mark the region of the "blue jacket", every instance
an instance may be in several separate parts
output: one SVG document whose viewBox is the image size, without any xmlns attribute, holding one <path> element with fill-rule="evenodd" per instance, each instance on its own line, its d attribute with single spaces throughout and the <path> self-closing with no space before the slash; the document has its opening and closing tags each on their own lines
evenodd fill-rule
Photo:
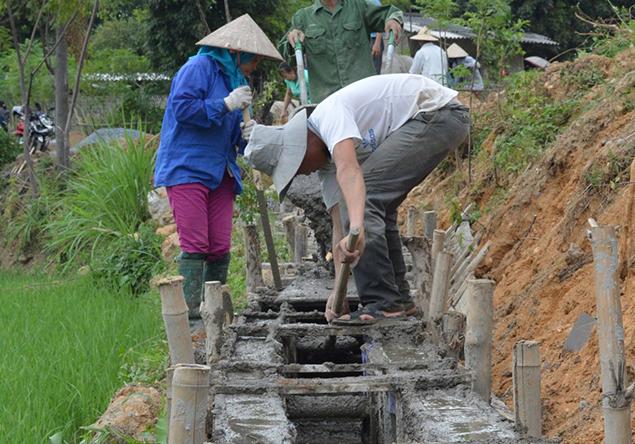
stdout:
<svg viewBox="0 0 635 444">
<path fill-rule="evenodd" d="M 218 188 L 228 168 L 235 179 L 234 192 L 239 195 L 242 190 L 242 183 L 236 159 L 238 150 L 242 151 L 247 143 L 241 139 L 240 124 L 243 116 L 239 110 L 228 112 L 223 99 L 229 95 L 230 90 L 226 79 L 216 61 L 204 54 L 192 58 L 181 67 L 173 79 L 162 125 L 160 146 L 157 155 L 154 178 L 155 187 L 194 183 L 200 183 L 212 190 Z"/>
</svg>

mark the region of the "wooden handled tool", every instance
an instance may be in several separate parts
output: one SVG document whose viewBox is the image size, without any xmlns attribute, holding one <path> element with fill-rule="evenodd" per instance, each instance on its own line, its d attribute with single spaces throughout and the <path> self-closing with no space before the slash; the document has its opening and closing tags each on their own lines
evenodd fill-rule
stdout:
<svg viewBox="0 0 635 444">
<path fill-rule="evenodd" d="M 266 197 L 262 188 L 262 182 L 260 172 L 254 169 L 254 180 L 256 188 L 256 194 L 259 207 L 259 211 L 268 254 L 269 261 L 271 268 L 274 285 L 277 290 L 282 290 L 282 285 L 275 247 L 271 227 L 270 225 Z M 248 107 L 242 110 L 243 120 L 245 123 L 250 122 L 251 118 Z"/>
<path fill-rule="evenodd" d="M 346 296 L 347 290 L 348 277 L 350 272 L 350 263 L 342 263 L 339 272 L 335 288 L 335 293 L 333 305 L 333 310 L 338 318 L 342 314 L 344 302 Z M 350 229 L 348 241 L 346 247 L 348 251 L 353 251 L 356 245 L 361 230 L 357 227 L 354 227 Z"/>
</svg>

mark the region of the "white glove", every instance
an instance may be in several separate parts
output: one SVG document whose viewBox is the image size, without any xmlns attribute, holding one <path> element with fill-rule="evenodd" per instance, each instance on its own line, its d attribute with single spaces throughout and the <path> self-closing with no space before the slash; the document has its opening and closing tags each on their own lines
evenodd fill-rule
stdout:
<svg viewBox="0 0 635 444">
<path fill-rule="evenodd" d="M 253 96 L 252 92 L 249 86 L 241 86 L 231 91 L 229 95 L 224 99 L 226 106 L 229 111 L 233 111 L 239 109 L 244 109 L 252 104 Z"/>
<path fill-rule="evenodd" d="M 251 135 L 253 130 L 257 123 L 255 120 L 251 120 L 247 122 L 241 122 L 240 126 L 242 138 L 246 141 L 249 141 Z"/>
</svg>

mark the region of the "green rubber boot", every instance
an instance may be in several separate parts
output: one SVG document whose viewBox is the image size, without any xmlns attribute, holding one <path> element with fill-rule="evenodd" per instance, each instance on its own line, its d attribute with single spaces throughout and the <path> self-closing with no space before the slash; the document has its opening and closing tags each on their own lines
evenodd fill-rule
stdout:
<svg viewBox="0 0 635 444">
<path fill-rule="evenodd" d="M 205 262 L 204 273 L 204 282 L 217 281 L 221 282 L 221 284 L 225 284 L 227 281 L 227 276 L 231 258 L 231 254 L 227 252 L 227 254 L 219 259 L 212 261 L 209 260 Z"/>
<path fill-rule="evenodd" d="M 200 306 L 202 299 L 203 280 L 204 270 L 207 254 L 203 253 L 190 253 L 182 252 L 178 260 L 178 264 L 179 274 L 184 277 L 183 289 L 185 298 L 189 311 L 189 319 L 200 319 Z"/>
<path fill-rule="evenodd" d="M 212 261 L 206 261 L 204 269 L 204 282 L 217 281 L 221 282 L 221 284 L 225 284 L 227 281 L 228 270 L 230 264 L 231 254 L 227 253 L 226 255 L 219 259 Z M 225 313 L 225 323 L 230 325 L 233 321 L 233 305 L 230 294 L 226 292 L 223 292 L 223 306 Z"/>
</svg>

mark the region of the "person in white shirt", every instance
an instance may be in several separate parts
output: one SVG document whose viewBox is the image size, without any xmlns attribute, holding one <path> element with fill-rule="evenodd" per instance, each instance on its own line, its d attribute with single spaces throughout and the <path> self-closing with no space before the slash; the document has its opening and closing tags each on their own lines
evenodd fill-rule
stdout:
<svg viewBox="0 0 635 444">
<path fill-rule="evenodd" d="M 420 49 L 416 53 L 411 67 L 409 72 L 412 74 L 418 74 L 423 75 L 444 85 L 448 85 L 448 57 L 446 52 L 438 44 L 438 39 L 434 36 L 430 34 L 428 29 L 424 27 L 418 33 L 410 38 L 411 40 L 424 42 Z"/>
<path fill-rule="evenodd" d="M 397 221 L 397 209 L 412 188 L 421 182 L 447 155 L 464 141 L 469 129 L 469 111 L 456 98 L 457 92 L 423 76 L 407 74 L 389 74 L 360 80 L 334 93 L 314 108 L 300 110 L 282 127 L 254 125 L 244 157 L 255 168 L 271 176 L 282 200 L 294 177 L 318 171 L 321 177 L 323 198 L 333 220 L 333 254 L 336 262 L 357 262 L 353 272 L 363 308 L 335 320 L 344 323 L 371 323 L 386 317 L 401 317 L 416 312 L 405 277 L 406 268 L 403 259 Z M 353 252 L 346 249 L 348 227 L 359 227 L 361 232 Z M 335 315 L 331 309 L 332 294 L 324 311 L 330 321 Z"/>
</svg>

